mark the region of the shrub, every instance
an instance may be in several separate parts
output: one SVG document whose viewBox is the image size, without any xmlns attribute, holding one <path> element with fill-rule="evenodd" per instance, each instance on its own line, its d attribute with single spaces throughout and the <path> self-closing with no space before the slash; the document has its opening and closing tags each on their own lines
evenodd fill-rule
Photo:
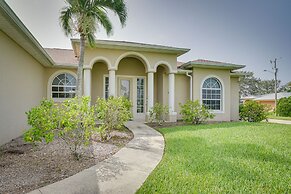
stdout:
<svg viewBox="0 0 291 194">
<path fill-rule="evenodd" d="M 208 109 L 203 105 L 200 104 L 198 100 L 194 101 L 188 100 L 184 105 L 180 104 L 181 109 L 180 113 L 182 116 L 183 121 L 186 122 L 194 124 L 200 124 L 204 122 L 208 119 L 210 119 L 214 118 L 214 114 L 210 113 Z"/>
<path fill-rule="evenodd" d="M 291 96 L 287 98 L 285 97 L 286 98 L 282 98 L 278 101 L 277 106 L 277 110 L 276 110 L 278 115 L 280 116 L 287 117 L 291 117 Z"/>
<path fill-rule="evenodd" d="M 24 140 L 27 142 L 35 143 L 36 142 L 40 142 L 43 140 L 47 143 L 52 142 L 55 136 L 55 131 L 59 126 L 59 112 L 57 108 L 55 106 L 53 100 L 42 100 L 39 106 L 32 108 L 30 111 L 26 112 L 27 118 L 27 120 L 28 124 L 32 127 L 27 131 L 25 132 L 24 136 Z"/>
<path fill-rule="evenodd" d="M 77 98 L 78 97 L 64 101 L 61 105 L 57 105 L 51 100 L 43 100 L 40 105 L 40 106 L 33 108 L 27 113 L 28 117 L 28 124 L 33 127 L 27 131 L 24 136 L 24 140 L 30 142 L 40 142 L 44 140 L 47 143 L 53 141 L 55 137 L 59 137 L 64 140 L 69 147 L 76 159 L 80 159 L 81 154 L 81 146 L 90 144 L 90 138 L 93 132 L 98 130 L 95 123 L 94 108 L 89 106 L 88 105 L 91 100 L 87 97 Z"/>
<path fill-rule="evenodd" d="M 101 133 L 101 138 L 103 141 L 111 138 L 110 136 L 110 132 L 114 129 L 119 129 L 123 126 L 125 122 L 132 118 L 131 108 L 132 106 L 129 100 L 123 97 L 109 97 L 107 100 L 102 98 L 98 98 L 97 100 L 96 107 L 97 117 L 101 124 L 99 127 L 100 135 Z"/>
<path fill-rule="evenodd" d="M 155 104 L 151 109 L 149 112 L 149 118 L 150 122 L 154 122 L 154 121 L 158 122 L 159 125 L 162 125 L 163 121 L 164 123 L 169 112 L 169 109 L 167 105 L 163 106 L 163 105 L 159 103 L 155 103 Z"/>
<path fill-rule="evenodd" d="M 242 106 L 240 110 L 240 115 L 241 119 L 242 119 L 249 122 L 259 122 L 263 120 L 267 119 L 267 107 L 266 107 L 262 104 L 260 104 L 255 101 L 246 101 Z"/>
<path fill-rule="evenodd" d="M 76 159 L 79 159 L 82 153 L 82 146 L 88 146 L 90 143 L 90 139 L 93 133 L 98 131 L 96 123 L 94 106 L 89 106 L 90 101 L 89 97 L 76 97 L 65 101 L 61 104 L 60 113 L 60 126 L 58 134 L 60 138 L 64 140 L 69 147 Z"/>
</svg>

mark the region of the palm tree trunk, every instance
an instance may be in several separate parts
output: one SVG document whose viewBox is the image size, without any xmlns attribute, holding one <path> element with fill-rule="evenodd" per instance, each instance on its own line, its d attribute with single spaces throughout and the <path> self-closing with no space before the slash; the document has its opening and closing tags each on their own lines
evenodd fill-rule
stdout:
<svg viewBox="0 0 291 194">
<path fill-rule="evenodd" d="M 83 71 L 84 59 L 85 43 L 85 36 L 86 35 L 82 34 L 80 36 L 80 52 L 78 68 L 77 73 L 77 84 L 76 93 L 77 97 L 81 97 L 83 93 Z"/>
</svg>

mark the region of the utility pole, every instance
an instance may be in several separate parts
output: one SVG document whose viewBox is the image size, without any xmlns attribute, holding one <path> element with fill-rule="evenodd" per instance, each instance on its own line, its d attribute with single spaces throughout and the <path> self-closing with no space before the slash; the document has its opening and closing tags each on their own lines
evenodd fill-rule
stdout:
<svg viewBox="0 0 291 194">
<path fill-rule="evenodd" d="M 275 93 L 275 107 L 274 109 L 276 117 L 277 115 L 277 111 L 276 113 L 277 107 L 277 74 L 278 70 L 277 65 L 277 58 L 275 58 L 274 61 L 270 60 L 270 62 L 273 66 L 272 68 L 274 73 L 275 85 L 274 83 L 275 87 L 274 86 Z"/>
</svg>

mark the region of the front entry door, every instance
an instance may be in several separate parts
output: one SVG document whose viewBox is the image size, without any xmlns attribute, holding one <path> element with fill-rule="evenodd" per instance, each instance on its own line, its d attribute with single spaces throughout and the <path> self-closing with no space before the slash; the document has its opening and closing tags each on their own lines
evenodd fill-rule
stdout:
<svg viewBox="0 0 291 194">
<path fill-rule="evenodd" d="M 136 120 L 144 121 L 145 119 L 145 78 L 143 77 L 119 77 L 118 80 L 118 96 L 123 96 L 130 100 L 132 103 L 132 107 L 133 119 Z"/>
</svg>

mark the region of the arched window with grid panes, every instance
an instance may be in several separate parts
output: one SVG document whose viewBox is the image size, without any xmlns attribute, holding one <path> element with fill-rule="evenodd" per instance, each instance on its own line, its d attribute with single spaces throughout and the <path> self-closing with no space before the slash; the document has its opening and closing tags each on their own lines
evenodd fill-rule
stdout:
<svg viewBox="0 0 291 194">
<path fill-rule="evenodd" d="M 206 106 L 208 109 L 218 111 L 222 111 L 222 90 L 223 90 L 221 82 L 216 78 L 212 77 L 211 78 L 207 78 L 203 83 L 202 88 L 202 104 Z"/>
<path fill-rule="evenodd" d="M 56 99 L 67 98 L 71 98 L 75 97 L 76 91 L 76 78 L 72 75 L 69 73 L 62 73 L 58 75 L 53 79 L 51 89 L 52 98 L 58 98 Z"/>
</svg>

